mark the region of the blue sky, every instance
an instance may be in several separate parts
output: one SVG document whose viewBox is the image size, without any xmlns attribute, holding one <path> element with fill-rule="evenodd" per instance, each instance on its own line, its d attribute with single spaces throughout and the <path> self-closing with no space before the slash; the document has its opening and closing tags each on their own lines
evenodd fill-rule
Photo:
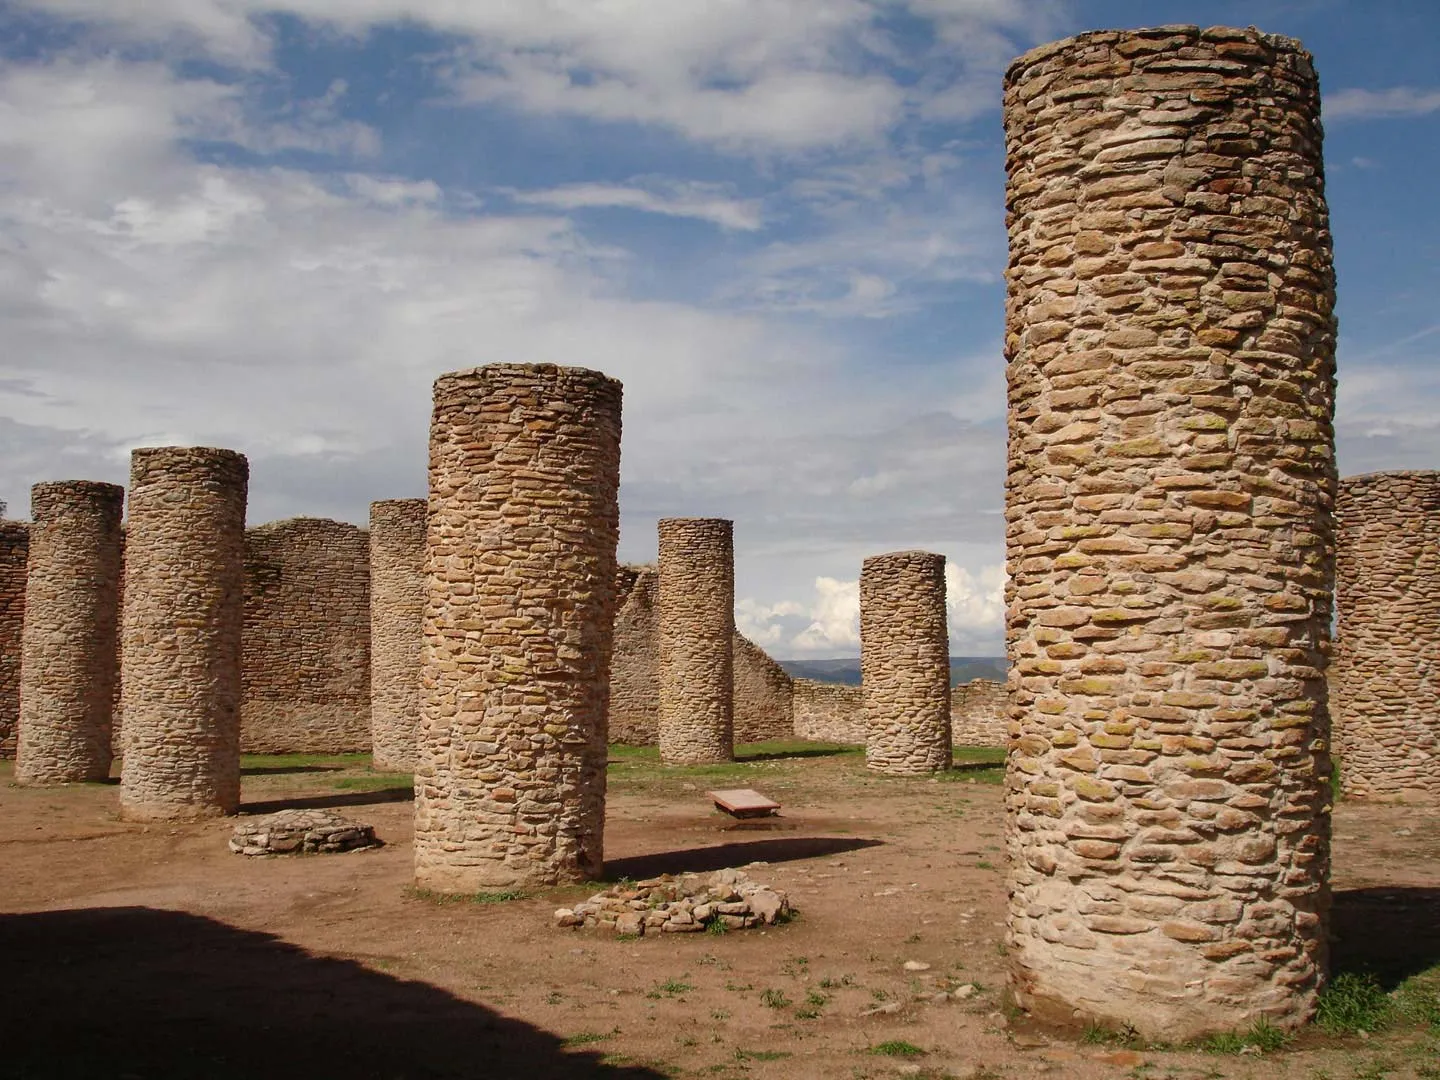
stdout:
<svg viewBox="0 0 1440 1080">
<path fill-rule="evenodd" d="M 856 653 L 856 578 L 864 555 L 915 546 L 947 554 L 954 652 L 1001 652 L 1004 241 L 1000 79 L 1005 63 L 1028 47 L 1087 29 L 1177 23 L 1250 25 L 1299 37 L 1315 55 L 1325 98 L 1327 176 L 1339 281 L 1339 449 L 1342 474 L 1440 464 L 1440 226 L 1433 211 L 1440 146 L 1440 9 L 1428 0 L 1199 3 L 1043 0 L 0 0 L 0 496 L 22 517 L 32 482 L 83 477 L 125 482 L 131 447 L 173 442 L 230 446 L 251 456 L 251 524 L 301 514 L 364 522 L 371 499 L 423 495 L 430 384 L 439 372 L 504 360 L 593 366 L 625 381 L 621 558 L 653 559 L 656 517 L 691 514 L 735 518 L 740 626 L 779 657 Z"/>
</svg>

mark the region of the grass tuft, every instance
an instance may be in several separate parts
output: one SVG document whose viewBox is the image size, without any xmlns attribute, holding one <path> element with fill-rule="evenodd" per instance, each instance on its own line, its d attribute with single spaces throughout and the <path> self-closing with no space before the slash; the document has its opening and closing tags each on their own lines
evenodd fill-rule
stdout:
<svg viewBox="0 0 1440 1080">
<path fill-rule="evenodd" d="M 926 1051 L 915 1045 L 903 1040 L 890 1040 L 869 1048 L 868 1053 L 884 1056 L 897 1057 L 915 1057 L 924 1055 Z"/>
<path fill-rule="evenodd" d="M 1332 1035 L 1352 1035 L 1361 1032 L 1371 1033 L 1380 1030 L 1392 1020 L 1395 1010 L 1395 1005 L 1372 973 L 1343 972 L 1335 977 L 1320 993 L 1315 1021 L 1323 1030 Z"/>
</svg>

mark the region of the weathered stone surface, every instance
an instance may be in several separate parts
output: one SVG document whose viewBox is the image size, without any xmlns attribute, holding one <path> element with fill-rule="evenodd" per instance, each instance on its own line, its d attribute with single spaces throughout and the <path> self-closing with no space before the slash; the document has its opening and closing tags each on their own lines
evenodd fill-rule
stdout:
<svg viewBox="0 0 1440 1080">
<path fill-rule="evenodd" d="M 659 566 L 657 591 L 659 700 L 658 741 L 661 761 L 667 764 L 691 764 L 733 760 L 733 668 L 734 598 L 733 523 L 724 519 L 672 518 L 659 520 Z"/>
<path fill-rule="evenodd" d="M 109 776 L 120 576 L 122 556 L 121 527 L 125 492 L 118 485 L 85 481 L 34 484 L 24 613 L 18 742 L 15 777 L 18 783 L 41 785 L 100 780 Z"/>
<path fill-rule="evenodd" d="M 1013 724 L 1007 783 L 1012 988 L 1021 1005 L 1047 1018 L 1133 1025 L 1145 1037 L 1178 1040 L 1268 1021 L 1294 1027 L 1311 1014 L 1326 965 L 1329 737 L 1325 668 L 1331 610 L 1334 362 L 1333 277 L 1323 183 L 1318 89 L 1310 57 L 1296 42 L 1251 30 L 1226 32 L 1248 49 L 1222 54 L 1216 38 L 1195 28 L 1090 33 L 1025 54 L 1008 70 L 1005 95 L 1009 252 L 1006 347 L 1010 415 L 1007 490 L 1007 632 Z M 1244 817 L 1220 822 L 1216 806 Z"/>
<path fill-rule="evenodd" d="M 424 637 L 426 512 L 426 499 L 397 499 L 370 503 L 369 555 L 370 579 L 370 718 L 373 764 L 378 768 L 410 771 L 415 766 L 415 742 L 420 710 L 420 678 Z"/>
<path fill-rule="evenodd" d="M 862 687 L 795 677 L 792 682 L 792 703 L 794 731 L 796 738 L 861 746 L 866 744 L 867 736 L 864 718 Z"/>
<path fill-rule="evenodd" d="M 248 529 L 245 536 L 245 612 L 242 635 L 241 752 L 269 754 L 362 752 L 370 748 L 370 589 L 368 532 L 350 524 L 326 519 L 294 518 Z"/>
<path fill-rule="evenodd" d="M 602 928 L 619 935 L 640 936 L 662 933 L 698 933 L 719 922 L 722 929 L 745 929 L 774 924 L 785 919 L 791 910 L 787 894 L 750 880 L 742 870 L 724 869 L 708 874 L 663 875 L 643 881 L 610 887 L 569 908 L 556 909 L 553 919 L 558 928 Z"/>
<path fill-rule="evenodd" d="M 321 809 L 291 809 L 256 818 L 245 818 L 237 823 L 228 844 L 232 852 L 248 856 L 335 853 L 378 847 L 381 843 L 376 837 L 372 826 L 347 819 L 332 811 Z"/>
<path fill-rule="evenodd" d="M 236 812 L 239 800 L 239 721 L 244 568 L 244 529 L 249 467 L 245 456 L 231 450 L 197 447 L 154 447 L 132 451 L 126 540 L 121 669 L 125 738 L 120 800 L 122 816 L 132 820 L 190 819 Z"/>
<path fill-rule="evenodd" d="M 19 696 L 29 523 L 0 519 L 0 758 L 9 759 L 15 757 L 19 710 Z"/>
<path fill-rule="evenodd" d="M 887 775 L 916 775 L 948 769 L 951 763 L 949 658 L 944 555 L 918 551 L 901 551 L 865 558 L 859 582 L 862 686 L 867 768 Z"/>
<path fill-rule="evenodd" d="M 1440 471 L 1396 471 L 1342 479 L 1336 504 L 1338 636 L 1330 683 L 1342 788 L 1346 796 L 1440 800 Z"/>
<path fill-rule="evenodd" d="M 583 368 L 501 364 L 442 375 L 435 383 L 431 431 L 421 714 L 416 750 L 415 883 L 446 893 L 558 884 L 600 875 L 603 861 L 607 695 L 614 613 L 621 416 L 621 384 Z"/>
</svg>

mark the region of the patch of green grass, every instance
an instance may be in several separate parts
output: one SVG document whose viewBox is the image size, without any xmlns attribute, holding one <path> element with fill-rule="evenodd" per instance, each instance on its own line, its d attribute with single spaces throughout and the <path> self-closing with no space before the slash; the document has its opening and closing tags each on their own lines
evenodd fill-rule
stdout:
<svg viewBox="0 0 1440 1080">
<path fill-rule="evenodd" d="M 460 903 L 471 903 L 484 905 L 504 903 L 528 898 L 530 894 L 519 890 L 504 890 L 492 892 L 480 892 L 472 894 L 451 894 L 413 886 L 406 889 L 406 894 L 413 898 L 440 905 L 448 905 Z"/>
<path fill-rule="evenodd" d="M 363 753 L 351 754 L 279 754 L 273 755 L 241 754 L 240 769 L 270 769 L 301 768 L 309 766 L 329 766 L 335 768 L 358 768 L 369 767 L 372 755 Z"/>
<path fill-rule="evenodd" d="M 332 782 L 331 786 L 337 790 L 351 790 L 368 791 L 407 787 L 413 787 L 413 774 L 397 773 L 375 773 L 370 775 L 351 777 L 341 777 Z"/>
<path fill-rule="evenodd" d="M 1320 992 L 1315 1023 L 1328 1033 L 1334 1035 L 1352 1035 L 1362 1031 L 1369 1033 L 1378 1031 L 1393 1019 L 1395 1005 L 1373 974 L 1342 971 Z"/>
<path fill-rule="evenodd" d="M 694 989 L 694 985 L 672 978 L 658 984 L 647 993 L 646 997 L 652 999 L 659 999 L 663 997 L 673 998 L 690 991 Z"/>
<path fill-rule="evenodd" d="M 772 1061 L 783 1060 L 793 1056 L 791 1052 L 781 1051 L 749 1050 L 737 1048 L 734 1053 L 735 1061 Z"/>
<path fill-rule="evenodd" d="M 819 986 L 823 989 L 830 989 L 842 987 L 848 987 L 854 985 L 854 981 L 852 976 L 848 974 L 844 974 L 838 978 L 830 977 L 824 977 L 819 982 Z"/>
<path fill-rule="evenodd" d="M 1440 1033 L 1440 965 L 1428 971 L 1408 978 L 1397 987 L 1392 996 L 1397 1011 L 1401 1018 L 1407 1022 L 1428 1027 Z"/>
<path fill-rule="evenodd" d="M 1097 1023 L 1089 1023 L 1082 1031 L 1081 1042 L 1086 1044 L 1125 1047 L 1134 1047 L 1138 1042 L 1138 1034 L 1134 1028 L 1128 1026 L 1118 1029 L 1113 1029 Z M 983 992 L 983 988 L 976 984 L 977 992 Z"/>
<path fill-rule="evenodd" d="M 721 936 L 729 932 L 729 926 L 721 919 L 717 917 L 706 925 L 705 933 L 712 936 Z"/>
<path fill-rule="evenodd" d="M 813 990 L 809 990 L 806 995 L 806 1004 L 811 1006 L 820 1007 L 828 1003 L 830 999 L 829 995 Z"/>
<path fill-rule="evenodd" d="M 1384 1059 L 1377 1058 L 1358 1067 L 1352 1075 L 1352 1080 L 1386 1080 L 1393 1075 L 1395 1067 L 1392 1063 Z"/>
<path fill-rule="evenodd" d="M 1245 1032 L 1234 1031 L 1214 1034 L 1199 1042 L 1199 1048 L 1205 1052 L 1215 1054 L 1240 1054 L 1251 1048 L 1264 1052 L 1272 1052 L 1282 1048 L 1292 1039 L 1289 1034 L 1273 1026 L 1267 1019 L 1262 1017 Z"/>
<path fill-rule="evenodd" d="M 761 1003 L 770 1008 L 779 1009 L 790 1006 L 792 1002 L 782 990 L 771 988 L 761 992 Z"/>
<path fill-rule="evenodd" d="M 587 1045 L 607 1040 L 613 1037 L 615 1032 L 606 1033 L 582 1032 L 562 1039 L 562 1045 L 566 1048 Z"/>
<path fill-rule="evenodd" d="M 869 1048 L 867 1052 L 872 1054 L 893 1057 L 912 1057 L 923 1056 L 926 1052 L 922 1048 L 903 1040 L 890 1040 Z"/>
</svg>

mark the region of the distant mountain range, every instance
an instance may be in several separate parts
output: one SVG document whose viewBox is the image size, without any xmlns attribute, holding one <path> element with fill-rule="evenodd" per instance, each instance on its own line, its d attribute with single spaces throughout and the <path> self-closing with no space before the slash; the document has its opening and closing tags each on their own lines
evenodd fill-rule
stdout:
<svg viewBox="0 0 1440 1080">
<path fill-rule="evenodd" d="M 818 681 L 851 685 L 861 685 L 860 658 L 835 659 L 779 661 L 781 667 L 791 675 Z M 980 678 L 1003 682 L 1006 678 L 1007 666 L 1005 657 L 950 656 L 951 682 L 957 684 Z"/>
</svg>

